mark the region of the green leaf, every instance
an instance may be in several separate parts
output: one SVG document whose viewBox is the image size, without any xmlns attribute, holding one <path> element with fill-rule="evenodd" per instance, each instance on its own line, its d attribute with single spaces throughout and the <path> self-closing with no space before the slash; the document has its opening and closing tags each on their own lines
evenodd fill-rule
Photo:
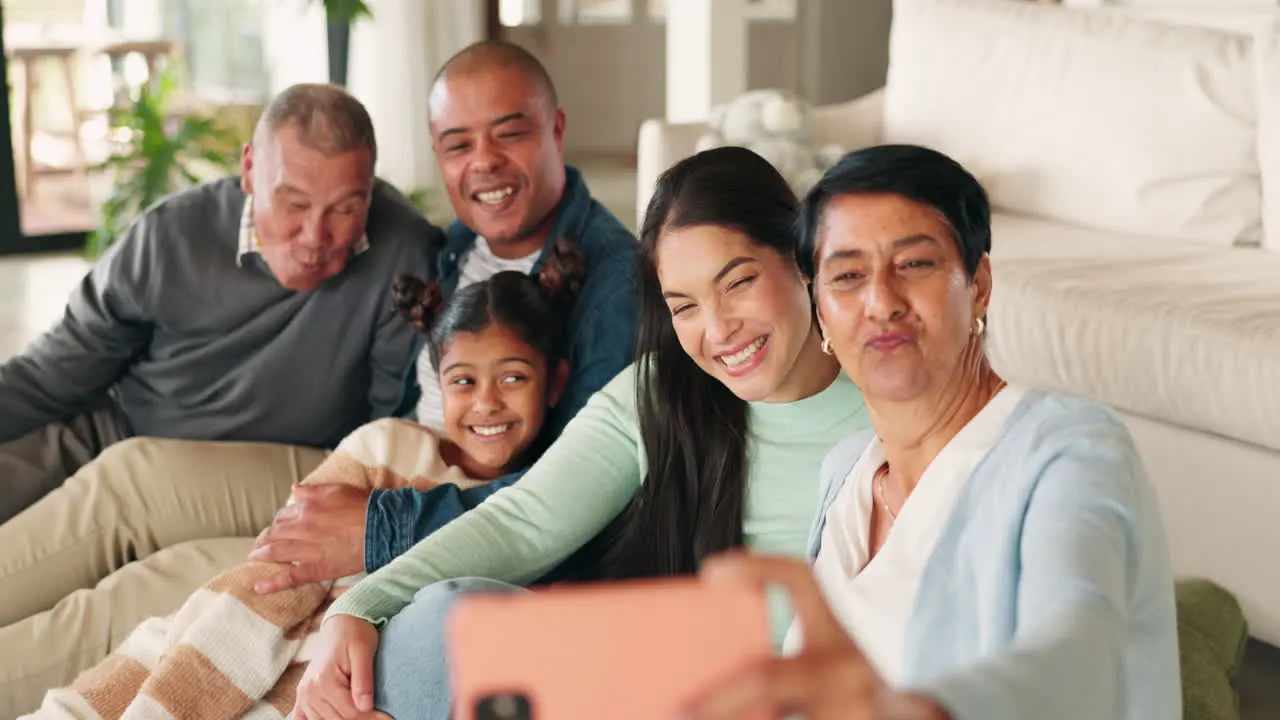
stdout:
<svg viewBox="0 0 1280 720">
<path fill-rule="evenodd" d="M 362 0 L 322 0 L 326 10 L 327 21 L 337 23 L 352 24 L 361 18 L 372 18 L 373 14 L 367 4 Z"/>
<path fill-rule="evenodd" d="M 137 214 L 146 210 L 160 200 L 201 181 L 192 163 L 202 160 L 229 172 L 237 163 L 230 150 L 238 146 L 238 138 L 231 129 L 222 125 L 216 117 L 192 114 L 171 121 L 172 111 L 168 103 L 176 85 L 173 74 L 166 71 L 153 86 L 143 87 L 127 109 L 110 112 L 113 127 L 127 127 L 131 134 L 125 146 L 116 149 L 103 164 L 115 172 L 115 180 L 110 194 L 99 209 L 99 225 L 87 239 L 85 251 L 92 257 L 101 253 L 115 241 Z"/>
</svg>

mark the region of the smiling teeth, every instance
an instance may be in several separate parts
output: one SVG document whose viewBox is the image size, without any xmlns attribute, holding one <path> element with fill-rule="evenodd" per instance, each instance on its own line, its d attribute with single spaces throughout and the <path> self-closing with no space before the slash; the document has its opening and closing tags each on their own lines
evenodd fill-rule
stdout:
<svg viewBox="0 0 1280 720">
<path fill-rule="evenodd" d="M 479 435 L 484 436 L 495 436 L 504 433 L 510 429 L 511 425 L 509 424 L 502 424 L 504 425 L 484 426 L 472 426 L 472 430 Z"/>
<path fill-rule="evenodd" d="M 730 367 L 741 365 L 752 357 L 765 344 L 765 338 L 761 337 L 742 350 L 736 353 L 727 355 L 722 355 L 719 359 L 726 365 Z"/>
<path fill-rule="evenodd" d="M 514 192 L 514 188 L 510 187 L 506 187 L 501 189 L 477 193 L 476 196 L 481 202 L 488 204 L 495 204 L 510 196 Z"/>
</svg>

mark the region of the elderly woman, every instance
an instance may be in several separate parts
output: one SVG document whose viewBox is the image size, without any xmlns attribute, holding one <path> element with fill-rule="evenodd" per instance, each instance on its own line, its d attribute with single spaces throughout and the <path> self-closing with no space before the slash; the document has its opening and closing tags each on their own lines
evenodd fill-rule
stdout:
<svg viewBox="0 0 1280 720">
<path fill-rule="evenodd" d="M 824 464 L 824 501 L 812 539 L 812 568 L 787 560 L 744 556 L 717 558 L 703 568 L 707 581 L 785 585 L 791 591 L 797 614 L 784 657 L 733 680 L 692 708 L 691 718 L 735 718 L 760 708 L 817 719 L 1175 719 L 1182 717 L 1172 574 L 1157 504 L 1129 435 L 1113 414 L 1091 402 L 1007 383 L 991 368 L 984 351 L 984 326 L 992 285 L 988 199 L 978 181 L 950 158 L 916 146 L 882 146 L 851 153 L 827 174 L 802 203 L 800 261 L 813 286 L 824 345 L 864 393 L 875 431 L 856 434 L 834 449 Z"/>
</svg>

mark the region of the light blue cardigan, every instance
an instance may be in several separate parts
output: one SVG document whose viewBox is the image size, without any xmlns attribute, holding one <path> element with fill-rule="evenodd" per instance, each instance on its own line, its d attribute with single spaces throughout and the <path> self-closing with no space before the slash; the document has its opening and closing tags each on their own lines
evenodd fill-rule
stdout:
<svg viewBox="0 0 1280 720">
<path fill-rule="evenodd" d="M 928 694 L 948 709 L 956 720 L 1179 720 L 1182 716 L 1173 578 L 1157 503 L 1127 430 L 1113 414 L 1096 404 L 1070 396 L 1031 391 L 1019 403 L 996 444 L 968 479 L 924 569 L 907 630 L 902 689 Z M 817 556 L 827 510 L 874 435 L 867 430 L 839 444 L 823 464 L 824 492 L 819 516 L 810 539 L 810 561 Z"/>
</svg>

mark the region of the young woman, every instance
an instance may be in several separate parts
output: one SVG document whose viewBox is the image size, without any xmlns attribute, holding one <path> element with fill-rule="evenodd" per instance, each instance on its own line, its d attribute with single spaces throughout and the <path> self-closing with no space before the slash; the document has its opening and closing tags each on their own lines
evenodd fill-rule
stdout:
<svg viewBox="0 0 1280 720">
<path fill-rule="evenodd" d="M 985 320 L 993 286 L 989 200 L 977 180 L 951 159 L 927 148 L 896 145 L 857 150 L 828 172 L 803 202 L 801 262 L 813 271 L 817 309 L 830 350 L 866 395 L 874 430 L 854 435 L 834 449 L 825 466 L 823 509 L 813 535 L 812 567 L 786 559 L 739 557 L 707 564 L 708 581 L 789 586 L 799 618 L 785 648 L 791 656 L 745 672 L 705 698 L 686 716 L 703 720 L 738 718 L 763 710 L 821 720 L 988 720 L 1040 719 L 1165 720 L 1182 717 L 1173 578 L 1157 500 L 1127 430 L 1113 413 L 1089 401 L 1004 381 L 985 355 Z"/>
<path fill-rule="evenodd" d="M 581 259 L 566 241 L 553 248 L 546 266 L 537 277 L 507 270 L 459 291 L 444 305 L 438 288 L 407 276 L 397 280 L 394 296 L 399 310 L 428 338 L 427 350 L 440 371 L 445 427 L 444 434 L 401 419 L 385 419 L 366 424 L 348 435 L 320 466 L 303 480 L 304 485 L 340 483 L 379 488 L 411 486 L 424 490 L 447 482 L 472 488 L 526 465 L 548 408 L 555 405 L 568 377 L 568 362 L 556 355 L 568 310 L 581 283 Z M 35 718 L 55 720 L 92 716 L 145 715 L 187 716 L 198 706 L 202 717 L 231 719 L 286 710 L 292 703 L 300 664 L 309 658 L 316 636 L 312 631 L 325 606 L 360 579 L 360 575 L 333 582 L 311 583 L 266 596 L 254 593 L 255 584 L 281 570 L 279 564 L 251 560 L 220 573 L 190 597 L 173 616 L 149 619 L 133 632 L 116 653 L 81 675 L 69 688 L 50 691 Z"/>
<path fill-rule="evenodd" d="M 601 566 L 605 578 L 694 573 L 705 556 L 744 545 L 759 551 L 801 558 L 816 508 L 820 462 L 836 441 L 868 423 L 860 393 L 821 349 L 807 282 L 797 263 L 794 219 L 799 202 L 779 173 L 760 156 L 742 148 L 720 148 L 683 160 L 659 178 L 640 236 L 642 312 L 637 362 L 595 396 L 522 480 L 440 530 L 351 590 L 333 607 L 321 631 L 320 647 L 299 687 L 295 718 L 351 717 L 374 706 L 373 669 L 379 627 L 386 624 L 376 706 L 396 717 L 445 718 L 450 712 L 440 627 L 449 603 L 470 584 L 443 581 L 474 576 L 517 585 L 533 581 L 612 524 Z M 775 607 L 775 638 L 780 642 L 789 614 Z"/>
</svg>

